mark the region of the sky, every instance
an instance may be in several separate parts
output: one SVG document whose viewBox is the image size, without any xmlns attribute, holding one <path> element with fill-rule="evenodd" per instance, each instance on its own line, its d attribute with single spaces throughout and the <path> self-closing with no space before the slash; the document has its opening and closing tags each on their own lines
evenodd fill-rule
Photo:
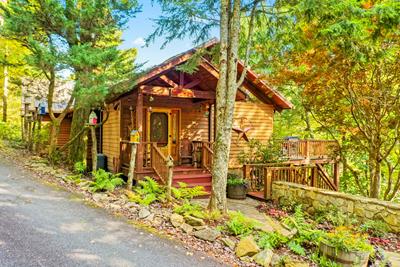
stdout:
<svg viewBox="0 0 400 267">
<path fill-rule="evenodd" d="M 163 37 L 156 38 L 154 42 L 145 47 L 145 38 L 152 33 L 154 29 L 154 22 L 150 19 L 155 19 L 162 13 L 159 5 L 155 3 L 152 5 L 151 0 L 138 0 L 142 6 L 142 12 L 138 13 L 135 18 L 130 19 L 127 26 L 122 35 L 124 41 L 121 48 L 131 48 L 133 47 L 138 49 L 137 63 L 145 63 L 142 67 L 147 68 L 160 63 L 169 58 L 187 50 L 194 46 L 193 42 L 189 39 L 179 40 L 175 40 L 170 43 L 163 49 L 160 48 L 164 41 Z M 214 34 L 215 36 L 217 33 L 217 29 Z"/>
</svg>

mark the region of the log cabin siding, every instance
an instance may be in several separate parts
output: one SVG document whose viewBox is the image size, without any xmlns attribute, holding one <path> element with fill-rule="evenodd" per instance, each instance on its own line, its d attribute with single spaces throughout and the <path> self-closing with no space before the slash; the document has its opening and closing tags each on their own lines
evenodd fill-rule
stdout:
<svg viewBox="0 0 400 267">
<path fill-rule="evenodd" d="M 181 109 L 181 139 L 188 138 L 189 140 L 208 141 L 209 127 L 208 116 L 206 116 L 206 110 L 199 108 L 185 109 Z"/>
<path fill-rule="evenodd" d="M 272 134 L 273 128 L 273 123 L 274 109 L 273 105 L 266 104 L 262 103 L 246 102 L 236 102 L 235 105 L 233 124 L 242 128 L 251 127 L 251 128 L 247 133 L 248 139 L 257 139 L 263 143 L 267 143 Z M 247 142 L 242 138 L 238 141 L 238 133 L 232 130 L 231 146 L 230 153 L 229 168 L 237 168 L 242 166 L 239 162 L 238 157 L 242 151 L 246 151 L 248 148 Z"/>
<path fill-rule="evenodd" d="M 120 155 L 120 106 L 118 106 L 116 110 L 114 109 L 112 103 L 109 108 L 110 111 L 108 120 L 106 122 L 103 126 L 103 137 L 102 148 L 103 154 L 107 155 L 107 164 L 108 170 L 116 172 L 115 165 L 118 163 Z"/>
<path fill-rule="evenodd" d="M 72 119 L 68 117 L 66 118 L 64 118 L 64 119 L 61 123 L 60 127 L 60 131 L 57 140 L 57 145 L 58 147 L 62 147 L 64 145 L 69 141 L 71 125 Z"/>
</svg>

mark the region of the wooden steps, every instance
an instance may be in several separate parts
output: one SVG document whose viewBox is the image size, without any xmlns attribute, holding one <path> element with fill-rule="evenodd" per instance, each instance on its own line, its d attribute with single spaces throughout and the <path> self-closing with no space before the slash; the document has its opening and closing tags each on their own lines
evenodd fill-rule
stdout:
<svg viewBox="0 0 400 267">
<path fill-rule="evenodd" d="M 177 182 L 182 182 L 187 184 L 190 187 L 199 186 L 203 186 L 206 192 L 211 192 L 211 184 L 212 178 L 211 174 L 207 171 L 203 169 L 199 168 L 195 168 L 190 166 L 186 167 L 187 166 L 178 166 L 174 168 L 173 179 L 173 186 L 179 186 Z"/>
</svg>

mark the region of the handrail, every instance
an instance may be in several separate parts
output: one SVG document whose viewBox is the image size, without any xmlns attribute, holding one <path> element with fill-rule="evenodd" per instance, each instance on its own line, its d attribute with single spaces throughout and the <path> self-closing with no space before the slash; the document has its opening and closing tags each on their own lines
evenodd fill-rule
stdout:
<svg viewBox="0 0 400 267">
<path fill-rule="evenodd" d="M 211 171 L 213 162 L 213 155 L 214 154 L 213 150 L 209 147 L 213 144 L 210 142 L 202 142 L 202 167 L 208 170 L 209 171 Z"/>
<path fill-rule="evenodd" d="M 287 158 L 290 160 L 306 159 L 310 159 L 331 158 L 338 146 L 337 142 L 333 140 L 315 140 L 311 139 L 299 140 L 288 140 L 276 139 L 276 141 L 280 142 L 281 152 L 282 150 L 282 156 Z"/>
<path fill-rule="evenodd" d="M 163 155 L 163 154 L 159 148 L 158 148 L 156 143 L 151 144 L 151 166 L 162 182 L 165 185 L 168 178 L 169 167 L 167 165 L 167 157 Z"/>
</svg>

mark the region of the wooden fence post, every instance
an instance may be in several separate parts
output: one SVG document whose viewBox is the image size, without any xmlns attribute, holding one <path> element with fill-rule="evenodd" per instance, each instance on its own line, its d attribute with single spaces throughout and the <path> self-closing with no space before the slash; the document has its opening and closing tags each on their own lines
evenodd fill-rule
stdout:
<svg viewBox="0 0 400 267">
<path fill-rule="evenodd" d="M 267 199 L 267 200 L 272 198 L 272 172 L 267 168 L 265 168 L 264 188 L 265 199 Z"/>
<path fill-rule="evenodd" d="M 167 201 L 169 202 L 172 200 L 171 191 L 173 175 L 173 165 L 174 167 L 173 158 L 170 156 L 172 155 L 169 155 L 166 162 L 166 165 L 168 169 L 167 184 Z"/>
<path fill-rule="evenodd" d="M 334 169 L 333 173 L 334 173 L 333 177 L 335 186 L 336 186 L 336 190 L 339 191 L 340 177 L 339 161 L 338 163 L 337 160 L 334 164 Z"/>
<path fill-rule="evenodd" d="M 137 143 L 131 143 L 131 154 L 128 177 L 127 184 L 127 188 L 128 190 L 132 190 L 134 176 L 135 176 L 136 155 L 137 153 Z"/>
<path fill-rule="evenodd" d="M 318 172 L 318 168 L 316 165 L 312 170 L 311 182 L 311 186 L 314 187 L 318 186 L 317 185 L 317 181 L 319 173 Z"/>
</svg>

